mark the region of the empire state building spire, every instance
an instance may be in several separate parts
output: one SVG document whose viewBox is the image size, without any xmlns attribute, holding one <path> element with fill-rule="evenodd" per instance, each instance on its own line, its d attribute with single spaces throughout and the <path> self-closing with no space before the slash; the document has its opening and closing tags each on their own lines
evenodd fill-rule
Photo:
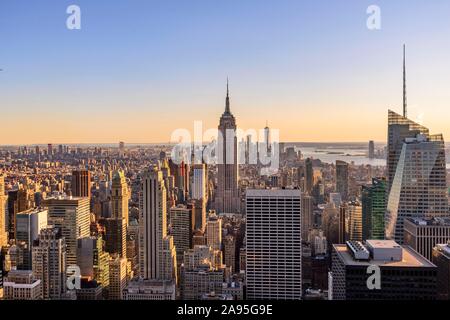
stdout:
<svg viewBox="0 0 450 320">
<path fill-rule="evenodd" d="M 229 89 L 229 82 L 227 77 L 227 87 L 226 104 L 225 113 L 228 114 L 232 113 L 231 112 L 230 110 L 230 106 Z"/>
</svg>

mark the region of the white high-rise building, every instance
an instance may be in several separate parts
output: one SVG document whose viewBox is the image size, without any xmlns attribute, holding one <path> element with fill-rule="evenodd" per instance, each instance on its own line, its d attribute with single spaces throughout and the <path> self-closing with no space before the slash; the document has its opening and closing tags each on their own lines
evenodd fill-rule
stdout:
<svg viewBox="0 0 450 320">
<path fill-rule="evenodd" d="M 248 189 L 246 195 L 247 220 L 246 229 L 246 242 L 247 246 L 246 265 L 247 298 L 252 300 L 267 299 L 302 299 L 302 244 L 301 226 L 302 220 L 301 190 L 252 190 Z"/>
</svg>

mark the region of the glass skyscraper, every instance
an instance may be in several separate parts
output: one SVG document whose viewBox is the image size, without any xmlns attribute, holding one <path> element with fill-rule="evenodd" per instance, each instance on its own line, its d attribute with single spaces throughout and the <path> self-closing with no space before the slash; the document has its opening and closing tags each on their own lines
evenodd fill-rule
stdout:
<svg viewBox="0 0 450 320">
<path fill-rule="evenodd" d="M 383 178 L 372 178 L 372 184 L 367 186 L 362 186 L 362 215 L 363 223 L 362 236 L 363 240 L 371 239 L 378 240 L 384 239 L 385 235 L 385 225 L 386 199 L 386 180 Z"/>
<path fill-rule="evenodd" d="M 407 217 L 440 216 L 448 215 L 447 191 L 446 186 L 446 166 L 444 141 L 442 135 L 429 135 L 428 129 L 390 111 L 389 116 L 388 166 L 389 182 L 389 193 L 386 217 L 386 237 L 403 244 L 403 219 Z"/>
</svg>

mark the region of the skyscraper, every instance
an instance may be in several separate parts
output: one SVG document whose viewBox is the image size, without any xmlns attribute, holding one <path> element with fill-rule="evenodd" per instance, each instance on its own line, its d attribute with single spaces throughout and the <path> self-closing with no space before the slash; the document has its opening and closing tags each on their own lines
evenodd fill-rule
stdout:
<svg viewBox="0 0 450 320">
<path fill-rule="evenodd" d="M 25 243 L 25 248 L 26 252 L 23 265 L 25 270 L 30 270 L 32 266 L 32 250 L 33 242 L 37 240 L 41 230 L 47 227 L 47 217 L 48 213 L 47 210 L 37 209 L 32 209 L 32 210 L 21 212 L 16 215 L 16 243 Z"/>
<path fill-rule="evenodd" d="M 91 176 L 90 171 L 86 170 L 76 170 L 72 172 L 72 177 L 71 188 L 72 196 L 77 197 L 86 197 L 90 198 L 91 196 Z"/>
<path fill-rule="evenodd" d="M 118 256 L 110 260 L 109 265 L 109 283 L 108 300 L 122 300 L 122 291 L 126 288 L 127 284 L 127 262 L 126 258 L 122 258 Z"/>
<path fill-rule="evenodd" d="M 194 216 L 193 225 L 193 229 L 205 230 L 204 229 L 206 221 L 206 209 L 208 198 L 207 187 L 208 177 L 207 172 L 207 168 L 206 164 L 194 164 L 192 168 L 192 175 L 191 198 L 193 199 L 192 208 Z"/>
<path fill-rule="evenodd" d="M 192 167 L 192 181 L 191 194 L 191 198 L 197 200 L 206 200 L 207 196 L 206 190 L 207 176 L 206 164 L 194 164 Z"/>
<path fill-rule="evenodd" d="M 220 213 L 240 213 L 240 201 L 238 189 L 238 154 L 237 150 L 236 121 L 230 110 L 230 102 L 228 84 L 227 85 L 227 91 L 225 112 L 221 115 L 218 131 L 218 162 L 217 166 L 218 170 L 217 183 L 217 192 L 215 201 L 216 205 L 216 210 Z"/>
<path fill-rule="evenodd" d="M 6 215 L 6 200 L 5 191 L 4 178 L 1 174 L 0 177 L 0 248 L 8 243 L 8 236 L 6 230 L 6 225 L 5 221 Z"/>
<path fill-rule="evenodd" d="M 370 140 L 372 141 L 369 141 L 368 155 L 369 159 L 374 159 L 375 157 L 375 146 L 374 141 Z"/>
<path fill-rule="evenodd" d="M 356 202 L 350 202 L 345 208 L 346 229 L 347 239 L 351 241 L 362 241 L 362 208 L 360 203 Z"/>
<path fill-rule="evenodd" d="M 349 164 L 343 161 L 337 160 L 336 163 L 336 192 L 340 193 L 343 201 L 349 200 L 348 199 L 349 193 L 348 194 L 349 186 Z"/>
<path fill-rule="evenodd" d="M 126 235 L 127 229 L 125 221 L 125 218 L 106 218 L 99 221 L 105 228 L 105 251 L 113 255 L 117 255 L 120 257 L 126 257 Z"/>
<path fill-rule="evenodd" d="M 313 185 L 314 187 L 313 175 L 314 173 L 312 160 L 311 158 L 307 158 L 305 161 L 305 192 L 306 192 L 310 195 L 312 195 Z"/>
<path fill-rule="evenodd" d="M 266 122 L 266 127 L 264 129 L 264 138 L 265 152 L 268 156 L 269 155 L 271 150 L 270 139 L 270 129 L 268 125 L 268 122 Z"/>
<path fill-rule="evenodd" d="M 119 157 L 122 158 L 124 157 L 125 153 L 125 143 L 123 142 L 119 142 Z"/>
<path fill-rule="evenodd" d="M 123 171 L 119 170 L 118 171 L 114 171 L 112 181 L 111 195 L 112 209 L 112 218 L 123 218 L 125 221 L 125 225 L 128 226 L 129 220 L 129 215 L 128 204 L 129 198 L 128 187 L 126 179 Z"/>
<path fill-rule="evenodd" d="M 368 186 L 362 186 L 362 240 L 372 239 L 376 239 L 380 240 L 384 239 L 385 219 L 385 215 L 387 202 L 386 197 L 386 180 L 383 178 L 372 178 L 372 184 Z"/>
<path fill-rule="evenodd" d="M 64 237 L 67 248 L 67 266 L 76 265 L 77 261 L 77 245 L 78 239 L 90 236 L 90 209 L 89 198 L 59 197 L 55 198 L 50 198 L 43 201 L 43 206 L 48 208 L 48 224 L 60 229 L 62 236 Z"/>
<path fill-rule="evenodd" d="M 309 231 L 313 228 L 314 222 L 314 216 L 313 205 L 314 199 L 313 197 L 306 194 L 302 194 L 302 239 L 307 242 L 309 235 Z"/>
<path fill-rule="evenodd" d="M 301 190 L 254 190 L 248 189 L 246 195 L 247 220 L 246 229 L 247 252 L 246 263 L 247 298 L 252 300 L 257 299 L 302 299 L 302 265 L 301 204 Z"/>
<path fill-rule="evenodd" d="M 402 152 L 404 142 L 406 138 L 415 138 L 418 134 L 429 135 L 429 129 L 406 118 L 390 110 L 388 112 L 388 128 L 387 159 L 387 172 L 388 192 L 389 192 L 393 182 L 401 152 Z"/>
<path fill-rule="evenodd" d="M 446 166 L 444 141 L 442 135 L 429 135 L 426 133 L 419 133 L 414 137 L 407 137 L 403 139 L 396 163 L 395 170 L 388 199 L 386 219 L 386 238 L 393 239 L 399 243 L 403 243 L 403 234 L 404 218 L 409 217 L 417 217 L 444 216 L 448 215 L 448 206 L 446 176 Z M 395 115 L 398 120 L 408 122 L 409 120 L 398 115 Z"/>
<path fill-rule="evenodd" d="M 15 227 L 16 219 L 16 215 L 19 211 L 19 206 L 18 199 L 19 191 L 20 190 L 16 189 L 14 190 L 10 190 L 8 191 L 7 200 L 7 214 L 8 216 L 7 231 L 9 239 L 14 239 L 15 237 L 15 233 L 16 229 Z M 1 239 L 1 234 L 0 237 Z"/>
<path fill-rule="evenodd" d="M 96 281 L 100 284 L 103 290 L 109 290 L 109 263 L 110 255 L 103 250 L 103 241 L 101 236 L 97 237 L 90 236 L 88 237 L 78 239 L 77 265 L 80 267 L 81 277 L 87 277 Z"/>
<path fill-rule="evenodd" d="M 343 243 L 339 241 L 339 227 L 340 207 L 336 207 L 335 202 L 328 202 L 325 207 L 322 214 L 322 222 L 321 227 L 323 231 L 325 236 L 327 239 L 329 244 L 338 243 Z"/>
<path fill-rule="evenodd" d="M 236 239 L 234 235 L 230 234 L 228 234 L 224 239 L 223 244 L 224 242 L 223 248 L 224 246 L 224 263 L 227 267 L 231 268 L 231 272 L 235 272 L 236 270 Z"/>
<path fill-rule="evenodd" d="M 167 254 L 171 255 L 175 248 L 167 248 L 174 243 L 167 236 L 167 214 L 166 189 L 164 183 L 162 172 L 156 168 L 154 168 L 144 172 L 142 176 L 142 185 L 140 205 L 140 276 L 146 279 L 171 280 L 174 279 L 166 279 L 168 274 L 167 269 L 174 266 L 166 266 L 171 257 L 166 257 Z"/>
<path fill-rule="evenodd" d="M 41 280 L 42 294 L 43 299 L 61 299 L 67 290 L 66 285 L 66 244 L 59 228 L 51 227 L 41 230 L 38 241 L 35 244 L 33 248 L 32 267 L 34 278 Z"/>
<path fill-rule="evenodd" d="M 222 248 L 222 219 L 215 214 L 215 212 L 210 212 L 206 226 L 206 241 L 207 245 L 211 247 L 214 250 L 221 250 Z"/>
<path fill-rule="evenodd" d="M 191 226 L 192 214 L 192 210 L 183 205 L 179 205 L 169 209 L 170 223 L 170 232 L 173 237 L 177 255 L 177 262 L 179 266 L 183 262 L 184 252 L 190 248 L 191 248 L 192 238 L 192 230 Z"/>
</svg>

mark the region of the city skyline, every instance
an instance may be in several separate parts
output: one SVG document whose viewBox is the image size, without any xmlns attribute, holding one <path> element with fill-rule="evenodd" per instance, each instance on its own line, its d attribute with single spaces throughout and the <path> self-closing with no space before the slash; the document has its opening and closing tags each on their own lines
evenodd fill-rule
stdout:
<svg viewBox="0 0 450 320">
<path fill-rule="evenodd" d="M 176 1 L 169 3 L 117 2 L 110 6 L 105 0 L 94 3 L 77 1 L 82 13 L 82 30 L 68 30 L 65 25 L 68 1 L 42 1 L 37 5 L 8 2 L 2 4 L 0 31 L 6 49 L 0 53 L 0 103 L 4 108 L 3 117 L 4 133 L 0 138 L 0 145 L 40 144 L 113 143 L 124 141 L 135 143 L 167 143 L 173 131 L 181 127 L 192 131 L 194 121 L 202 120 L 205 128 L 216 128 L 217 116 L 222 113 L 225 79 L 229 76 L 233 111 L 239 120 L 237 126 L 243 129 L 264 127 L 267 119 L 272 129 L 280 129 L 280 141 L 341 142 L 386 141 L 385 119 L 387 108 L 402 112 L 402 44 L 407 43 L 407 83 L 409 118 L 448 136 L 450 132 L 446 123 L 448 92 L 446 75 L 450 70 L 446 57 L 450 44 L 446 36 L 450 28 L 444 23 L 450 3 L 435 2 L 432 7 L 422 3 L 378 1 L 382 22 L 380 30 L 369 30 L 366 25 L 368 1 L 350 1 L 345 4 L 301 3 L 285 0 L 275 7 L 254 1 L 222 3 L 213 6 L 202 0 L 194 5 Z"/>
</svg>

